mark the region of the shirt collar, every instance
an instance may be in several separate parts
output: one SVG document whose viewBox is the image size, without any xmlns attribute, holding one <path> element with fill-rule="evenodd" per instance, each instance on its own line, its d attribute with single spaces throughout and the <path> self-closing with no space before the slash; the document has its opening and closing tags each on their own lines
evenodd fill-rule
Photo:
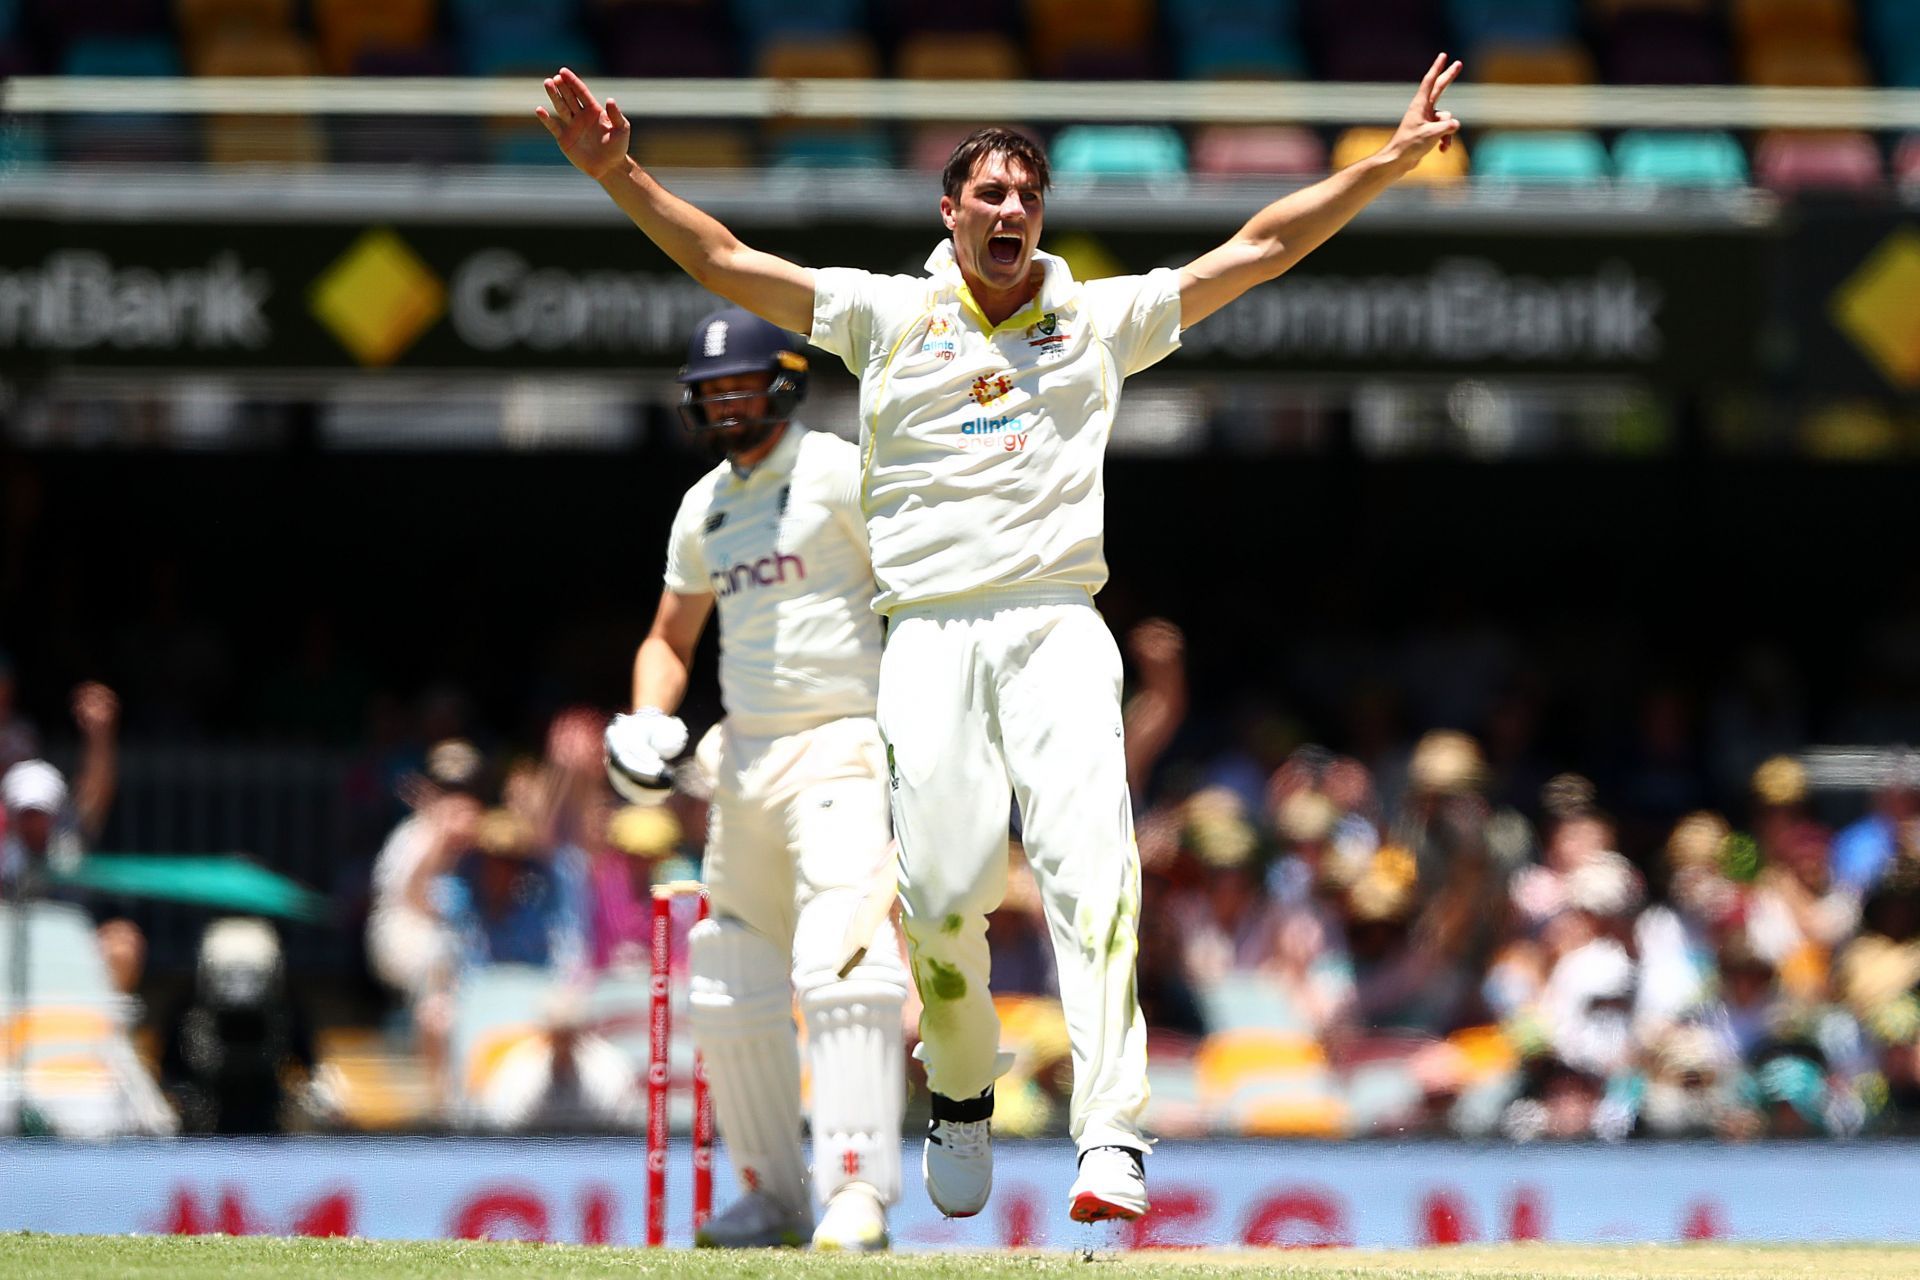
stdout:
<svg viewBox="0 0 1920 1280">
<path fill-rule="evenodd" d="M 1023 316 L 1030 312 L 1043 312 L 1059 309 L 1070 296 L 1074 283 L 1069 266 L 1063 258 L 1036 249 L 1032 258 L 1042 267 L 1043 277 L 1041 287 L 1034 300 L 1018 314 Z M 951 237 L 939 242 L 926 261 L 925 268 L 937 281 L 950 286 L 965 296 L 970 296 L 958 264 Z"/>
<path fill-rule="evenodd" d="M 796 421 L 790 420 L 779 442 L 769 454 L 749 470 L 743 471 L 728 461 L 728 473 L 735 484 L 745 484 L 762 475 L 785 476 L 790 475 L 794 467 L 801 439 L 808 429 Z"/>
</svg>

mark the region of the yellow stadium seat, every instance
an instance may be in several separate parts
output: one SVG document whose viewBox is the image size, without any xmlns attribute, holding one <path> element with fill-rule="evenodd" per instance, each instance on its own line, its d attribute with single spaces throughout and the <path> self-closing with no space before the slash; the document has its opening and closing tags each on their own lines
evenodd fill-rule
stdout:
<svg viewBox="0 0 1920 1280">
<path fill-rule="evenodd" d="M 1019 51 L 1006 36 L 995 32 L 961 33 L 927 32 L 907 37 L 896 54 L 896 75 L 901 78 L 923 80 L 1010 80 L 1022 78 L 1026 71 Z"/>
<path fill-rule="evenodd" d="M 761 51 L 755 73 L 764 78 L 789 79 L 877 78 L 880 74 L 880 61 L 871 39 L 860 35 L 785 37 L 770 41 Z"/>
<path fill-rule="evenodd" d="M 317 122 L 306 116 L 214 116 L 207 120 L 205 130 L 208 161 L 215 164 L 237 166 L 258 165 L 312 167 L 326 162 L 325 138 Z"/>
<path fill-rule="evenodd" d="M 1865 87 L 1873 81 L 1859 49 L 1850 44 L 1831 42 L 1820 43 L 1784 40 L 1765 44 L 1748 51 L 1742 59 L 1742 71 L 1745 82 L 1756 85 L 1795 87 L 1847 88 Z"/>
<path fill-rule="evenodd" d="M 204 76 L 308 76 L 318 73 L 318 60 L 310 43 L 298 36 L 286 32 L 234 31 L 216 35 L 194 48 L 190 64 L 192 74 Z"/>
<path fill-rule="evenodd" d="M 294 26 L 294 0 L 174 0 L 176 23 L 189 49 L 224 32 L 291 32 Z"/>
<path fill-rule="evenodd" d="M 79 1006 L 41 1006 L 26 1009 L 10 1020 L 0 1020 L 0 1059 L 4 1058 L 11 1046 L 17 1043 L 29 1054 L 48 1045 L 83 1045 L 99 1042 L 112 1036 L 116 1029 L 114 1020 L 101 1010 Z"/>
<path fill-rule="evenodd" d="M 1595 77 L 1591 56 L 1580 46 L 1568 43 L 1552 45 L 1491 45 L 1478 49 L 1471 57 L 1476 81 L 1497 84 L 1548 85 L 1578 85 L 1594 83 Z"/>
<path fill-rule="evenodd" d="M 636 143 L 635 154 L 640 164 L 648 169 L 696 168 L 741 169 L 752 167 L 754 158 L 752 146 L 740 130 L 722 126 L 652 130 L 641 133 Z"/>
<path fill-rule="evenodd" d="M 1222 1128 L 1257 1136 L 1332 1137 L 1343 1131 L 1346 1109 L 1339 1097 L 1322 1048 L 1312 1038 L 1294 1033 L 1250 1029 L 1215 1033 L 1204 1039 L 1193 1060 L 1198 1099 Z"/>
<path fill-rule="evenodd" d="M 538 1038 L 543 1034 L 539 1028 L 530 1024 L 510 1024 L 489 1029 L 477 1040 L 468 1055 L 464 1074 L 467 1096 L 479 1096 L 507 1056 L 519 1045 Z"/>
<path fill-rule="evenodd" d="M 1732 6 L 1732 23 L 1737 39 L 1744 45 L 1803 41 L 1813 43 L 1852 43 L 1856 37 L 1857 21 L 1852 0 L 1736 0 Z"/>
<path fill-rule="evenodd" d="M 1444 153 L 1437 148 L 1430 152 L 1404 181 L 1438 185 L 1448 185 L 1463 182 L 1469 173 L 1469 162 L 1465 147 L 1456 136 L 1452 145 Z M 1331 164 L 1335 171 L 1370 156 L 1391 139 L 1393 131 L 1385 127 L 1357 126 L 1342 133 L 1335 144 Z"/>
<path fill-rule="evenodd" d="M 1156 10 L 1153 0 L 1027 0 L 1026 7 L 1033 61 L 1043 74 L 1052 74 L 1068 55 L 1076 52 L 1145 49 L 1154 36 Z"/>
<path fill-rule="evenodd" d="M 355 57 L 367 49 L 415 49 L 430 41 L 434 31 L 434 0 L 314 0 L 313 17 L 321 63 L 328 74 L 343 75 L 351 73 Z"/>
</svg>

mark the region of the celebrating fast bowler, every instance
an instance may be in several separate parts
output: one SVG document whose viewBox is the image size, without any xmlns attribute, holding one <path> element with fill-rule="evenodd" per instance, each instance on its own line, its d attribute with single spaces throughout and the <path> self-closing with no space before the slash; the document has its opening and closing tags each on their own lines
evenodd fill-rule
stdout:
<svg viewBox="0 0 1920 1280">
<path fill-rule="evenodd" d="M 1147 1098 L 1145 1033 L 1133 985 L 1140 885 L 1121 739 L 1121 658 L 1091 599 L 1108 578 L 1103 552 L 1103 457 L 1123 379 L 1166 358 L 1189 328 L 1251 288 L 1286 272 L 1459 128 L 1436 103 L 1461 69 L 1441 55 L 1428 70 L 1398 128 L 1380 152 L 1263 208 L 1230 238 L 1183 267 L 1083 283 L 1056 257 L 1038 252 L 1049 176 L 1045 152 L 1017 132 L 981 129 L 960 143 L 945 167 L 940 212 L 948 232 L 918 276 L 882 276 L 841 268 L 809 269 L 745 246 L 719 222 L 665 190 L 628 156 L 630 122 L 567 69 L 544 83 L 551 107 L 537 111 L 571 162 L 596 180 L 650 239 L 703 286 L 838 355 L 861 380 L 863 494 L 880 610 L 889 620 L 877 712 L 886 747 L 906 935 L 923 1009 L 920 1050 L 935 1098 L 923 1160 L 930 1198 L 950 1217 L 977 1213 L 990 1194 L 992 1084 L 1003 1063 L 990 993 L 986 917 L 1003 895 L 1009 797 L 1018 801 L 1024 840 L 1049 921 L 1075 1069 L 1070 1118 L 1080 1166 L 1069 1195 L 1075 1219 L 1136 1218 L 1148 1209 L 1140 1118 Z"/>
<path fill-rule="evenodd" d="M 606 736 L 609 777 L 628 798 L 656 797 L 673 782 L 666 763 L 684 749 L 688 732 L 676 716 L 697 641 L 716 607 L 720 618 L 722 705 L 705 871 L 712 917 L 694 928 L 690 943 L 690 1022 L 706 1067 L 719 1128 L 744 1194 L 698 1233 L 701 1245 L 752 1246 L 802 1243 L 812 1222 L 800 1136 L 800 1067 L 791 1015 L 795 990 L 807 1028 L 812 1083 L 813 1194 L 824 1210 L 811 1236 L 816 1249 L 871 1250 L 888 1245 L 885 1207 L 899 1197 L 904 1068 L 900 1039 L 907 980 L 896 931 L 868 906 L 891 875 L 883 748 L 873 716 L 881 645 L 854 445 L 790 420 L 805 387 L 806 361 L 786 334 L 746 311 L 729 307 L 700 322 L 681 373 L 684 418 L 723 458 L 688 491 L 672 524 L 661 603 L 634 660 L 633 713 L 615 718 Z"/>
</svg>

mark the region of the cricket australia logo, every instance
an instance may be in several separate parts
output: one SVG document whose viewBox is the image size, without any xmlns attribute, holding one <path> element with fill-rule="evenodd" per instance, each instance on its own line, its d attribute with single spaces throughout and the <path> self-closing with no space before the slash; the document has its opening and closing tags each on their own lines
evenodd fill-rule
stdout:
<svg viewBox="0 0 1920 1280">
<path fill-rule="evenodd" d="M 1038 321 L 1026 327 L 1025 334 L 1027 345 L 1038 349 L 1038 358 L 1044 361 L 1058 357 L 1065 351 L 1065 345 L 1071 336 L 1061 326 L 1056 312 L 1048 312 Z"/>
<path fill-rule="evenodd" d="M 1003 373 L 992 376 L 982 375 L 975 379 L 970 389 L 970 395 L 979 405 L 988 406 L 1011 394 L 1013 388 L 1011 378 Z"/>
</svg>

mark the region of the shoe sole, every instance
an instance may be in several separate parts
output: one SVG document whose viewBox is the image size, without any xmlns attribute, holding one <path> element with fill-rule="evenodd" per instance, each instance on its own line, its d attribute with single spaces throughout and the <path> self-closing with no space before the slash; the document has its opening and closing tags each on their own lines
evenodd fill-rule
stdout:
<svg viewBox="0 0 1920 1280">
<path fill-rule="evenodd" d="M 1117 1205 L 1090 1192 L 1078 1194 L 1073 1200 L 1070 1212 L 1072 1220 L 1083 1223 L 1093 1223 L 1112 1220 L 1132 1221 L 1144 1216 L 1147 1208 Z"/>
<path fill-rule="evenodd" d="M 874 1242 L 848 1243 L 815 1240 L 812 1245 L 812 1251 L 820 1253 L 878 1253 L 890 1251 L 891 1245 L 890 1237 L 884 1236 Z"/>
</svg>

